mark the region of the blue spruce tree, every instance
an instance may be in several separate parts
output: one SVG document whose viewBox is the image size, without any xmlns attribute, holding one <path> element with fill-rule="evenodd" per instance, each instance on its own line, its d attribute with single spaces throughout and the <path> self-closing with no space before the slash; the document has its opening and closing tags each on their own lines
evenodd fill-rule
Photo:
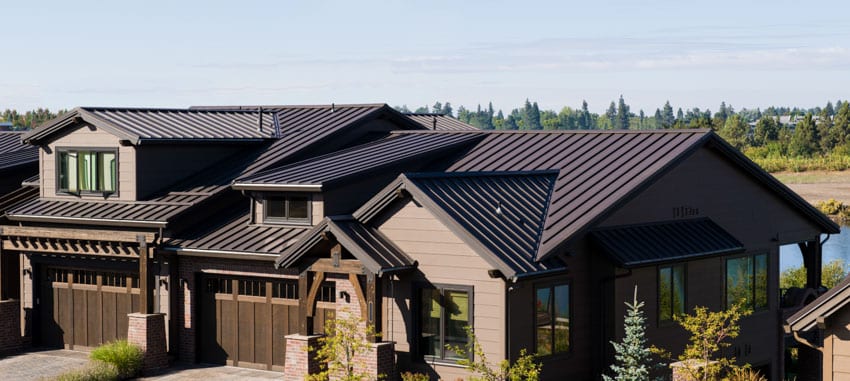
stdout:
<svg viewBox="0 0 850 381">
<path fill-rule="evenodd" d="M 638 302 L 636 285 L 632 303 L 625 302 L 628 310 L 624 321 L 625 335 L 621 342 L 610 342 L 615 350 L 615 364 L 610 365 L 615 377 L 603 375 L 604 381 L 645 381 L 649 380 L 651 350 L 647 347 L 645 335 L 646 319 L 642 310 L 644 303 Z"/>
</svg>

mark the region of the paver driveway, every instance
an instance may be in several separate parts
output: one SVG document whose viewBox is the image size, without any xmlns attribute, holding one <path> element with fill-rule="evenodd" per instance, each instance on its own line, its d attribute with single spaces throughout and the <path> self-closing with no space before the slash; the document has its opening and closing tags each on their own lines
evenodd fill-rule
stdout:
<svg viewBox="0 0 850 381">
<path fill-rule="evenodd" d="M 48 380 L 68 370 L 83 367 L 88 361 L 88 353 L 66 350 L 46 350 L 22 353 L 0 358 L 0 380 L 9 380 L 32 381 Z M 268 380 L 283 379 L 282 373 L 223 366 L 218 366 L 178 363 L 165 371 L 154 376 L 141 378 L 141 380 L 176 381 L 202 380 L 204 381 L 233 380 L 262 381 Z"/>
</svg>

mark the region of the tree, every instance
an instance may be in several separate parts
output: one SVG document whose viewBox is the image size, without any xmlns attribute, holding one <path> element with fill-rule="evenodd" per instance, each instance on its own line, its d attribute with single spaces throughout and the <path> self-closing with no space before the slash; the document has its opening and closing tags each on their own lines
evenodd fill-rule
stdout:
<svg viewBox="0 0 850 381">
<path fill-rule="evenodd" d="M 850 269 L 846 263 L 841 259 L 835 259 L 822 266 L 821 282 L 824 287 L 828 288 L 832 288 L 843 280 Z M 801 288 L 805 287 L 806 283 L 806 270 L 804 266 L 785 269 L 780 275 L 780 288 L 785 289 L 794 287 Z"/>
<path fill-rule="evenodd" d="M 649 379 L 651 350 L 648 346 L 645 334 L 646 326 L 646 319 L 642 310 L 644 303 L 637 300 L 637 286 L 635 286 L 632 304 L 626 301 L 627 311 L 624 322 L 625 335 L 619 343 L 611 341 L 614 348 L 616 363 L 611 365 L 611 370 L 617 375 L 613 378 L 606 375 L 602 376 L 605 381 L 636 381 Z"/>
<path fill-rule="evenodd" d="M 738 115 L 731 115 L 726 121 L 723 129 L 720 130 L 720 135 L 729 143 L 736 148 L 740 150 L 747 144 L 747 135 L 749 131 L 749 125 Z"/>
<path fill-rule="evenodd" d="M 336 380 L 347 381 L 376 380 L 382 375 L 369 374 L 359 357 L 371 351 L 371 346 L 367 338 L 375 334 L 373 326 L 368 325 L 364 331 L 361 326 L 362 320 L 351 312 L 340 314 L 346 316 L 334 319 L 325 326 L 326 335 L 319 339 L 319 346 L 316 350 L 316 355 L 321 367 L 321 372 L 307 376 L 307 381 L 327 381 L 332 374 Z"/>
<path fill-rule="evenodd" d="M 770 116 L 764 116 L 756 122 L 756 124 L 753 135 L 753 144 L 756 146 L 761 146 L 769 142 L 777 140 L 778 136 L 778 125 L 775 118 Z"/>
<path fill-rule="evenodd" d="M 664 120 L 660 109 L 656 109 L 654 116 L 655 126 L 656 129 L 660 129 L 663 128 Z"/>
<path fill-rule="evenodd" d="M 422 107 L 418 107 L 414 112 L 415 113 L 423 114 L 424 113 L 429 113 L 430 111 L 428 107 L 429 106 L 420 106 Z"/>
<path fill-rule="evenodd" d="M 581 115 L 579 119 L 579 124 L 578 128 L 583 130 L 587 130 L 592 128 L 590 112 L 589 113 L 587 101 L 583 100 L 582 102 Z"/>
<path fill-rule="evenodd" d="M 444 115 L 453 116 L 453 109 L 450 103 L 448 102 L 446 102 L 443 107 L 442 110 L 442 112 Z"/>
<path fill-rule="evenodd" d="M 615 128 L 618 129 L 625 130 L 629 129 L 630 123 L 629 119 L 630 115 L 629 106 L 625 104 L 624 99 L 622 95 L 620 95 L 617 108 L 616 121 Z"/>
<path fill-rule="evenodd" d="M 537 381 L 542 368 L 542 364 L 538 362 L 536 356 L 527 353 L 526 349 L 521 349 L 519 356 L 516 361 L 513 363 L 506 359 L 499 362 L 498 367 L 493 367 L 488 361 L 485 353 L 478 341 L 471 327 L 467 326 L 464 329 L 469 339 L 463 347 L 450 345 L 446 345 L 447 349 L 456 352 L 462 359 L 457 362 L 472 373 L 481 376 L 469 378 L 472 381 Z M 469 354 L 473 355 L 471 361 Z"/>
<path fill-rule="evenodd" d="M 671 128 L 675 122 L 675 118 L 673 112 L 672 106 L 668 100 L 663 107 L 662 116 L 662 122 L 661 127 L 665 129 Z"/>
<path fill-rule="evenodd" d="M 615 102 L 612 101 L 604 115 L 607 122 L 606 126 L 599 125 L 601 129 L 612 129 L 616 128 L 617 118 L 617 111 L 616 107 Z"/>
<path fill-rule="evenodd" d="M 841 103 L 834 118 L 833 123 L 832 134 L 836 136 L 837 145 L 845 145 L 850 139 L 848 139 L 848 135 L 850 135 L 850 102 L 845 101 Z"/>
<path fill-rule="evenodd" d="M 442 104 L 439 102 L 435 102 L 435 103 L 432 107 L 432 108 L 431 112 L 435 114 L 441 114 L 443 113 Z"/>
<path fill-rule="evenodd" d="M 705 381 L 719 379 L 724 372 L 735 369 L 735 358 L 722 357 L 722 350 L 732 345 L 726 340 L 737 338 L 740 330 L 738 323 L 741 317 L 747 316 L 752 312 L 743 308 L 744 301 L 723 311 L 711 312 L 705 307 L 695 307 L 693 314 L 674 315 L 674 320 L 690 333 L 689 343 L 678 359 L 685 365 L 684 369 L 692 379 Z"/>
<path fill-rule="evenodd" d="M 800 156 L 809 157 L 818 152 L 818 135 L 815 125 L 813 121 L 813 117 L 811 113 L 807 113 L 803 120 L 797 123 L 789 144 L 789 153 L 794 156 Z"/>
</svg>

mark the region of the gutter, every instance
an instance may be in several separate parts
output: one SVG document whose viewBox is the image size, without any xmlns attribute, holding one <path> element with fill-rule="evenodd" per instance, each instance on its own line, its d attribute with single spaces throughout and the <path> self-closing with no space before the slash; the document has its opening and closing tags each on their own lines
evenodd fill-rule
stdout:
<svg viewBox="0 0 850 381">
<path fill-rule="evenodd" d="M 263 261 L 273 261 L 280 256 L 277 254 L 267 254 L 251 252 L 215 250 L 199 249 L 182 248 L 174 246 L 163 247 L 161 250 L 173 252 L 179 255 L 195 257 L 221 258 L 228 259 L 243 259 Z"/>
<path fill-rule="evenodd" d="M 5 214 L 9 219 L 14 221 L 39 222 L 79 223 L 77 224 L 102 226 L 107 225 L 111 226 L 130 227 L 159 228 L 165 228 L 169 222 L 161 221 L 146 221 L 130 220 L 108 219 L 97 219 L 77 217 L 43 216 L 20 215 L 10 214 Z"/>
<path fill-rule="evenodd" d="M 265 191 L 297 191 L 295 192 L 307 191 L 318 192 L 322 190 L 322 184 L 265 184 L 243 183 L 234 183 L 230 186 L 235 190 Z"/>
</svg>

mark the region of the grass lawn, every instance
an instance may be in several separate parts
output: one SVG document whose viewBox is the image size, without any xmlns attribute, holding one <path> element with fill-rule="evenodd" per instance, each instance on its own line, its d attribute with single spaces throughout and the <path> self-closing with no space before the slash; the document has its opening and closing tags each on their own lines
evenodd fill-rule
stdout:
<svg viewBox="0 0 850 381">
<path fill-rule="evenodd" d="M 774 176 L 811 203 L 827 200 L 831 198 L 846 203 L 850 202 L 850 171 L 808 171 L 804 172 L 783 172 L 773 173 Z"/>
</svg>

